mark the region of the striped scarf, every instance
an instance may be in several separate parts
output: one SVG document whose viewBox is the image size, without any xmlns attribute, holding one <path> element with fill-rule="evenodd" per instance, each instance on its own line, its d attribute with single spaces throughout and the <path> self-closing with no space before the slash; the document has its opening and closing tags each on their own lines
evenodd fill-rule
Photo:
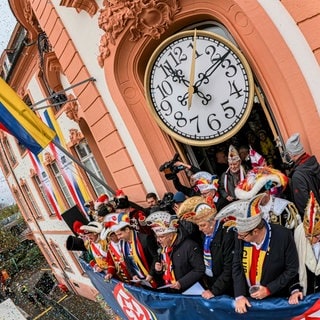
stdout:
<svg viewBox="0 0 320 320">
<path fill-rule="evenodd" d="M 246 279 L 249 287 L 255 284 L 260 284 L 262 275 L 262 269 L 267 251 L 268 253 L 271 236 L 271 229 L 270 224 L 266 223 L 267 230 L 265 238 L 263 243 L 260 249 L 256 249 L 256 248 L 253 244 L 244 241 L 244 246 L 243 250 L 242 263 Z"/>
<path fill-rule="evenodd" d="M 135 276 L 136 275 L 141 279 L 145 279 L 146 277 L 149 273 L 149 267 L 145 256 L 144 253 L 142 245 L 138 237 L 138 233 L 135 231 L 133 231 L 131 241 L 122 241 L 122 250 L 123 254 L 128 260 L 130 264 L 130 268 L 133 272 Z"/>
<path fill-rule="evenodd" d="M 177 234 L 175 234 L 170 246 L 162 248 L 162 259 L 163 261 L 165 266 L 165 270 L 163 275 L 163 279 L 165 282 L 165 284 L 172 284 L 176 282 L 176 280 L 172 264 L 171 255 L 173 248 L 172 246 L 175 241 L 177 237 Z"/>
<path fill-rule="evenodd" d="M 109 252 L 110 254 L 116 269 L 116 272 L 121 281 L 125 282 L 129 282 L 130 277 L 125 261 L 124 261 L 122 253 L 118 246 L 118 243 L 115 243 L 111 241 L 109 244 Z"/>
<path fill-rule="evenodd" d="M 205 238 L 203 249 L 203 253 L 205 268 L 205 273 L 206 275 L 212 277 L 213 275 L 213 271 L 212 273 L 213 267 L 213 263 L 210 248 L 211 243 L 215 237 L 219 226 L 219 222 L 217 220 L 216 222 L 213 233 L 210 235 L 206 235 Z"/>
</svg>

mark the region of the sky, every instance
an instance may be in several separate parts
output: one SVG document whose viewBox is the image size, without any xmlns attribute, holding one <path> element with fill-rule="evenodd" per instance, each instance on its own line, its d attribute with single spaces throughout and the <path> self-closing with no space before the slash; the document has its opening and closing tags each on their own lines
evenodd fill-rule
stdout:
<svg viewBox="0 0 320 320">
<path fill-rule="evenodd" d="M 2 53 L 6 48 L 13 30 L 16 24 L 16 20 L 12 13 L 9 5 L 7 0 L 0 0 L 0 53 Z"/>
<path fill-rule="evenodd" d="M 0 55 L 6 49 L 11 35 L 14 28 L 16 24 L 16 20 L 12 13 L 9 5 L 7 0 L 0 0 Z M 11 204 L 14 202 L 13 197 L 6 181 L 0 169 L 0 205 L 7 204 Z"/>
</svg>

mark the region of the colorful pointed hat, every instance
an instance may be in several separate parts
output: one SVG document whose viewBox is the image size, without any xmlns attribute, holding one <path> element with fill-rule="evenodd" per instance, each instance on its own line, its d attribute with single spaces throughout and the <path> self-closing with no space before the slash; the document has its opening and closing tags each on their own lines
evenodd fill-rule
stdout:
<svg viewBox="0 0 320 320">
<path fill-rule="evenodd" d="M 126 224 L 130 225 L 130 219 L 128 214 L 124 213 L 113 213 L 107 215 L 104 221 L 104 224 L 105 228 L 111 228 L 117 225 L 121 222 L 128 223 Z"/>
<path fill-rule="evenodd" d="M 253 168 L 258 167 L 262 167 L 267 165 L 267 163 L 263 156 L 261 155 L 250 146 L 249 149 L 249 155 L 252 167 Z"/>
<path fill-rule="evenodd" d="M 157 211 L 152 213 L 147 217 L 146 221 L 148 225 L 152 228 L 156 235 L 163 235 L 169 233 L 177 232 L 178 224 L 178 220 L 177 216 L 171 214 L 165 211 Z"/>
<path fill-rule="evenodd" d="M 260 194 L 249 200 L 239 200 L 235 201 L 221 209 L 218 213 L 214 219 L 219 220 L 226 218 L 230 218 L 233 220 L 228 220 L 226 225 L 230 227 L 234 227 L 239 233 L 248 232 L 252 230 L 259 225 L 262 219 L 262 212 L 259 205 L 262 198 L 266 194 Z"/>
<path fill-rule="evenodd" d="M 310 195 L 305 211 L 305 213 L 303 222 L 303 226 L 305 231 L 306 236 L 311 238 L 312 236 L 316 236 L 320 234 L 320 209 L 319 204 L 316 199 L 313 192 L 311 190 Z"/>
<path fill-rule="evenodd" d="M 208 172 L 204 171 L 200 171 L 193 175 L 192 178 L 195 182 L 194 185 L 196 185 L 201 193 L 206 191 L 213 190 L 218 190 L 219 185 L 218 184 L 218 180 L 216 175 L 213 175 Z"/>
<path fill-rule="evenodd" d="M 257 167 L 248 172 L 245 178 L 236 186 L 235 190 L 235 194 L 238 199 L 242 200 L 246 200 L 250 199 L 256 195 L 260 192 L 263 187 L 267 190 L 278 188 L 282 188 L 282 192 L 286 187 L 288 183 L 288 177 L 284 174 L 278 170 L 265 166 L 267 167 Z"/>
<path fill-rule="evenodd" d="M 233 145 L 230 145 L 229 147 L 228 158 L 228 162 L 231 163 L 236 162 L 241 160 L 241 159 L 237 150 Z"/>
<path fill-rule="evenodd" d="M 194 223 L 197 224 L 201 221 L 207 221 L 211 219 L 216 215 L 217 211 L 215 207 L 213 207 L 206 203 L 203 197 L 194 196 L 189 198 L 185 201 L 182 204 L 179 209 L 177 214 L 180 220 L 186 220 Z"/>
</svg>

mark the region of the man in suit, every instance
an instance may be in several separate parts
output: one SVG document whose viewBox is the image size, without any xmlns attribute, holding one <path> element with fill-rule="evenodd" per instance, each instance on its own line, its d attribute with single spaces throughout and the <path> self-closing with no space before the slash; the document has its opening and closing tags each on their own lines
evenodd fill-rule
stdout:
<svg viewBox="0 0 320 320">
<path fill-rule="evenodd" d="M 124 258 L 128 270 L 133 281 L 146 283 L 149 282 L 151 287 L 156 287 L 156 283 L 153 278 L 155 274 L 155 264 L 158 260 L 157 243 L 155 238 L 153 235 L 149 235 L 136 231 L 128 222 L 122 221 L 112 227 L 113 230 L 120 241 L 121 252 Z"/>
<path fill-rule="evenodd" d="M 232 216 L 234 220 L 229 220 L 227 223 L 235 228 L 238 238 L 235 242 L 235 246 L 232 273 L 234 283 L 235 305 L 235 312 L 244 314 L 251 305 L 248 297 L 255 299 L 264 299 L 268 297 L 291 297 L 290 301 L 294 301 L 294 295 L 299 295 L 298 271 L 299 265 L 299 261 L 297 251 L 293 237 L 292 232 L 286 228 L 280 225 L 269 224 L 262 217 L 262 213 L 259 204 L 261 198 L 265 195 L 258 195 L 250 200 L 239 200 L 222 209 L 217 216 L 217 220 L 228 216 Z"/>
</svg>

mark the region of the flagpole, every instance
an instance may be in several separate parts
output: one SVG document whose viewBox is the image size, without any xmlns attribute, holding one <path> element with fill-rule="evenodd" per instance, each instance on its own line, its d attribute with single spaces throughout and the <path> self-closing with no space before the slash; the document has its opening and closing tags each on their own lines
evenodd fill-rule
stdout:
<svg viewBox="0 0 320 320">
<path fill-rule="evenodd" d="M 64 148 L 54 139 L 51 142 L 60 150 L 66 155 L 80 167 L 97 181 L 103 186 L 111 193 L 112 193 L 114 196 L 115 192 L 109 185 L 107 185 L 105 181 L 104 181 L 93 172 L 89 169 L 81 162 L 76 158 L 69 152 Z"/>
<path fill-rule="evenodd" d="M 50 99 L 57 95 L 61 94 L 75 87 L 87 82 L 92 81 L 96 81 L 96 79 L 94 77 L 90 77 L 90 78 L 84 80 L 68 87 L 64 89 L 54 93 L 48 97 L 45 98 L 36 102 L 29 107 L 30 108 L 33 110 L 33 108 L 37 105 Z M 67 100 L 66 102 L 68 102 Z"/>
</svg>

